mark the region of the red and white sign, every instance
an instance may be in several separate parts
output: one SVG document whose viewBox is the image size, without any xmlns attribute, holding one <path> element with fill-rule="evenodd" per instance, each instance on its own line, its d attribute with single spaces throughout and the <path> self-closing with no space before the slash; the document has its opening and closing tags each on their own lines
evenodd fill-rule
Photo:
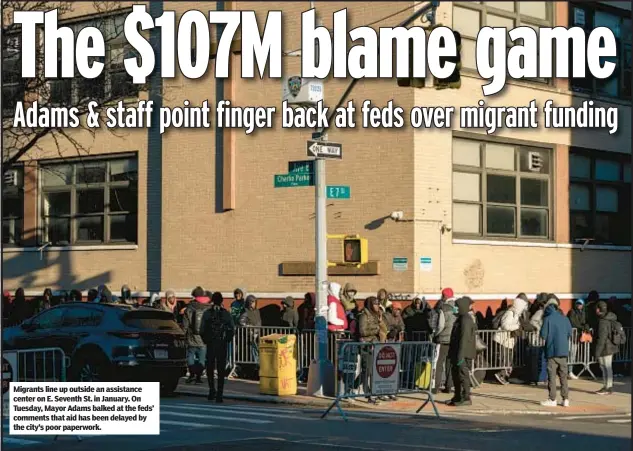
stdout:
<svg viewBox="0 0 633 451">
<path fill-rule="evenodd" d="M 398 390 L 399 377 L 400 373 L 400 343 L 388 343 L 386 344 L 377 344 L 374 346 L 373 359 L 373 371 L 371 384 L 372 390 L 372 395 L 383 395 L 396 394 Z"/>
</svg>

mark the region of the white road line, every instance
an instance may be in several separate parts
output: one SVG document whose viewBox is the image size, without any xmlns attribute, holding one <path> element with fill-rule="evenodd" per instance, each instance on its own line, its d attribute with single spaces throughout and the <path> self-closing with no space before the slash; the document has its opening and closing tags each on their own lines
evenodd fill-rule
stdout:
<svg viewBox="0 0 633 451">
<path fill-rule="evenodd" d="M 269 424 L 273 421 L 253 419 L 240 417 L 217 416 L 213 415 L 193 414 L 190 413 L 172 412 L 162 410 L 161 415 L 169 415 L 174 416 L 195 418 L 208 419 L 222 420 L 227 421 L 234 420 L 241 423 L 262 424 Z"/>
<path fill-rule="evenodd" d="M 559 417 L 560 420 L 570 420 L 593 419 L 601 419 L 614 418 L 629 417 L 631 416 L 630 412 L 629 414 L 623 414 L 615 415 L 617 414 L 610 415 L 612 414 L 602 415 L 585 415 L 577 416 L 563 417 Z"/>
<path fill-rule="evenodd" d="M 608 420 L 608 423 L 613 423 L 620 424 L 627 423 L 631 423 L 631 419 L 630 418 L 628 419 L 620 419 Z"/>
<path fill-rule="evenodd" d="M 259 416 L 279 418 L 288 419 L 308 421 L 314 421 L 318 419 L 311 417 L 301 416 L 301 412 L 296 412 L 295 415 L 288 415 L 278 414 L 270 412 L 253 412 L 242 410 L 236 410 L 225 408 L 199 407 L 195 407 L 179 406 L 173 405 L 172 408 L 190 410 L 203 411 L 219 413 L 241 414 L 249 416 Z"/>
<path fill-rule="evenodd" d="M 222 426 L 217 425 L 200 423 L 190 422 L 184 422 L 168 420 L 161 420 L 160 423 L 163 424 L 168 425 L 188 427 L 197 428 L 219 428 Z"/>
<path fill-rule="evenodd" d="M 2 443 L 5 444 L 27 445 L 30 445 L 41 444 L 44 442 L 30 440 L 13 438 L 9 437 L 3 437 L 2 439 Z"/>
<path fill-rule="evenodd" d="M 263 407 L 250 406 L 227 404 L 229 405 L 222 406 L 215 404 L 193 403 L 162 403 L 161 406 L 168 407 L 181 406 L 202 407 L 206 407 L 214 409 L 221 409 L 225 408 L 233 410 L 242 410 L 248 412 L 255 411 L 270 412 L 274 412 L 286 414 L 295 414 L 304 410 L 311 410 L 309 409 L 300 409 L 271 408 Z M 317 412 L 321 410 L 315 410 Z"/>
</svg>

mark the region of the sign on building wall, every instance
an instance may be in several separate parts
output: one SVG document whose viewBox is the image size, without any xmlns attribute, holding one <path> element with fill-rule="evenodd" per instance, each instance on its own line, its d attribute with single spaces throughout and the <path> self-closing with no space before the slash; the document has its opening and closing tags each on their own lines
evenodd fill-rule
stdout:
<svg viewBox="0 0 633 451">
<path fill-rule="evenodd" d="M 424 272 L 431 272 L 432 270 L 432 258 L 430 257 L 420 257 L 420 270 Z"/>
<path fill-rule="evenodd" d="M 395 271 L 406 271 L 408 268 L 408 259 L 405 257 L 394 257 L 393 260 L 392 265 L 392 269 Z"/>
</svg>

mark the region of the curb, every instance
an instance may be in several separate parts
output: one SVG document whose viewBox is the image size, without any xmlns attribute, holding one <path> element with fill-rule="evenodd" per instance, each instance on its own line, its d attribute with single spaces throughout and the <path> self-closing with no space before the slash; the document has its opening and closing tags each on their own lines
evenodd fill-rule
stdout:
<svg viewBox="0 0 633 451">
<path fill-rule="evenodd" d="M 223 396 L 226 399 L 259 403 L 265 403 L 283 405 L 318 407 L 329 407 L 329 403 L 333 402 L 335 399 L 323 398 L 316 399 L 313 401 L 300 401 L 269 395 L 249 395 L 225 392 Z M 206 398 L 207 394 L 200 392 L 185 390 L 177 390 L 174 394 L 195 397 L 202 397 Z"/>
</svg>

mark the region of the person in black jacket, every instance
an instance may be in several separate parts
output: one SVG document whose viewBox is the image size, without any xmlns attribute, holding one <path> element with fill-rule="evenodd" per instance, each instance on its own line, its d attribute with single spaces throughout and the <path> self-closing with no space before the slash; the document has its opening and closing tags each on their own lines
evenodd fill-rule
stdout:
<svg viewBox="0 0 633 451">
<path fill-rule="evenodd" d="M 455 302 L 458 308 L 458 315 L 453 328 L 449 349 L 449 358 L 452 367 L 453 381 L 455 388 L 455 395 L 448 405 L 453 406 L 473 405 L 470 396 L 470 375 L 469 370 L 476 355 L 476 325 L 474 320 L 470 313 L 473 302 L 469 297 L 462 297 Z"/>
<path fill-rule="evenodd" d="M 189 368 L 189 376 L 187 383 L 195 382 L 202 383 L 201 378 L 205 368 L 206 352 L 206 346 L 200 335 L 200 331 L 202 326 L 202 320 L 204 313 L 209 307 L 210 298 L 205 295 L 205 291 L 200 287 L 196 287 L 192 293 L 193 298 L 185 309 L 183 316 L 182 326 L 185 333 L 185 337 L 187 344 L 187 361 Z"/>
<path fill-rule="evenodd" d="M 229 312 L 223 308 L 223 298 L 221 292 L 214 292 L 211 297 L 212 307 L 206 310 L 203 315 L 200 333 L 202 339 L 206 345 L 207 369 L 207 374 L 209 389 L 208 400 L 214 400 L 218 403 L 223 403 L 223 391 L 226 372 L 226 363 L 228 347 L 229 342 L 233 339 L 234 329 L 233 321 Z M 215 385 L 215 372 L 217 368 L 217 391 Z"/>
<path fill-rule="evenodd" d="M 603 387 L 596 393 L 600 395 L 608 395 L 612 394 L 613 378 L 613 371 L 612 364 L 613 356 L 619 349 L 611 340 L 612 329 L 617 318 L 613 312 L 609 312 L 606 302 L 601 301 L 596 304 L 596 315 L 598 319 L 598 330 L 595 342 L 595 354 L 601 369 L 603 381 Z"/>
<path fill-rule="evenodd" d="M 578 356 L 579 342 L 582 333 L 589 331 L 589 326 L 587 322 L 587 316 L 585 308 L 585 301 L 582 299 L 577 299 L 572 308 L 568 313 L 568 318 L 574 331 L 572 338 L 570 352 L 570 360 L 576 361 Z M 572 365 L 570 365 L 569 372 L 569 377 L 573 379 L 579 378 L 572 372 Z"/>
</svg>

